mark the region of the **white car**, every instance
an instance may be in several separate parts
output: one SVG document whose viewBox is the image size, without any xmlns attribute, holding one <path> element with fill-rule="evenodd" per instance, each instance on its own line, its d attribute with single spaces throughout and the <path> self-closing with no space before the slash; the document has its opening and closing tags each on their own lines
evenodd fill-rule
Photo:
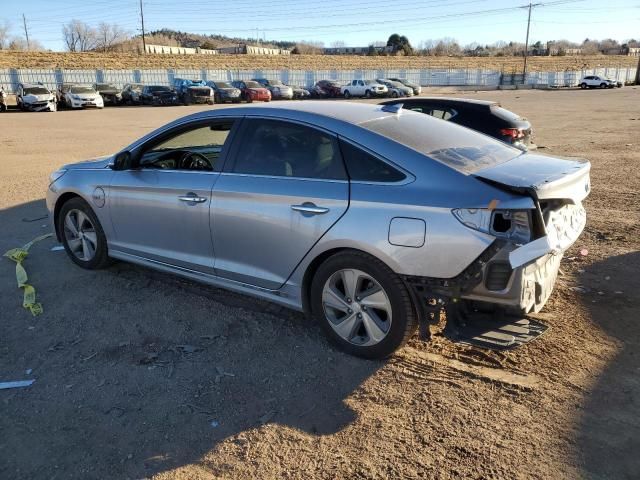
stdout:
<svg viewBox="0 0 640 480">
<path fill-rule="evenodd" d="M 583 77 L 580 82 L 580 88 L 584 89 L 587 88 L 614 88 L 617 86 L 617 82 L 603 77 L 593 75 Z"/>
<path fill-rule="evenodd" d="M 388 88 L 374 80 L 353 80 L 348 84 L 342 87 L 341 88 L 341 94 L 347 99 L 354 97 L 363 97 L 370 98 L 376 96 L 386 96 L 388 92 Z"/>
<path fill-rule="evenodd" d="M 20 84 L 16 93 L 16 102 L 19 109 L 25 111 L 46 111 L 55 112 L 57 109 L 57 104 L 55 95 L 42 84 Z"/>
<path fill-rule="evenodd" d="M 77 109 L 88 107 L 93 107 L 102 109 L 104 106 L 103 98 L 92 86 L 78 85 L 72 85 L 62 91 L 62 103 L 67 107 Z"/>
</svg>

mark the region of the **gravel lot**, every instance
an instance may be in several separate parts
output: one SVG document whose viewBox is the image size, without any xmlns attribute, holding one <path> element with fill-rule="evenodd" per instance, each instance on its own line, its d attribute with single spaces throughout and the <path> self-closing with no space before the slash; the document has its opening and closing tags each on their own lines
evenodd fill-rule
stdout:
<svg viewBox="0 0 640 480">
<path fill-rule="evenodd" d="M 366 478 L 617 478 L 640 479 L 640 325 L 640 193 L 640 87 L 601 91 L 511 91 L 470 93 L 466 96 L 494 99 L 532 120 L 540 152 L 591 159 L 593 192 L 587 200 L 588 226 L 579 241 L 566 255 L 556 289 L 546 309 L 535 317 L 551 327 L 541 339 L 511 352 L 497 353 L 451 343 L 439 334 L 427 345 L 417 339 L 387 362 L 364 361 L 341 354 L 327 345 L 318 327 L 298 314 L 261 302 L 122 263 L 103 271 L 89 272 L 74 266 L 49 238 L 33 246 L 25 265 L 45 312 L 34 318 L 21 305 L 21 293 L 16 287 L 13 261 L 0 259 L 0 381 L 35 378 L 30 388 L 0 391 L 0 477 L 10 479 L 61 479 Z M 49 172 L 62 164 L 114 152 L 142 134 L 177 117 L 206 107 L 131 108 L 76 112 L 0 114 L 0 254 L 47 231 L 43 198 Z"/>
</svg>

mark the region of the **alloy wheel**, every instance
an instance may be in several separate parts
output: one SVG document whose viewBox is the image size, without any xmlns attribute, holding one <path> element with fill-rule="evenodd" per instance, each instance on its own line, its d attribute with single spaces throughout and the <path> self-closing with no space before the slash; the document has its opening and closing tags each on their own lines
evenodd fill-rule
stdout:
<svg viewBox="0 0 640 480">
<path fill-rule="evenodd" d="M 64 236 L 68 247 L 72 254 L 81 261 L 90 261 L 95 256 L 97 247 L 97 234 L 94 226 L 89 217 L 83 212 L 76 209 L 72 209 L 67 214 L 64 221 Z"/>
<path fill-rule="evenodd" d="M 392 307 L 389 297 L 379 282 L 365 272 L 355 269 L 343 269 L 332 274 L 325 283 L 322 294 L 322 302 L 324 313 L 331 327 L 342 339 L 359 346 L 370 346 L 375 345 L 382 341 L 390 331 L 392 319 Z"/>
</svg>

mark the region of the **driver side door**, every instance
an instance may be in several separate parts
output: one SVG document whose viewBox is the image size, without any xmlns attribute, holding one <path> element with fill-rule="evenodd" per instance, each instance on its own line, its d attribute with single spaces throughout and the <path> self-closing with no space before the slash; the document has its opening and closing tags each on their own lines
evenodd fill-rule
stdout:
<svg viewBox="0 0 640 480">
<path fill-rule="evenodd" d="M 115 171 L 109 188 L 108 201 L 110 216 L 115 234 L 108 248 L 122 253 L 182 268 L 213 274 L 214 254 L 210 226 L 210 210 L 212 189 L 219 177 L 229 141 L 236 121 L 227 119 L 223 121 L 198 122 L 152 139 L 133 154 L 133 168 Z"/>
</svg>

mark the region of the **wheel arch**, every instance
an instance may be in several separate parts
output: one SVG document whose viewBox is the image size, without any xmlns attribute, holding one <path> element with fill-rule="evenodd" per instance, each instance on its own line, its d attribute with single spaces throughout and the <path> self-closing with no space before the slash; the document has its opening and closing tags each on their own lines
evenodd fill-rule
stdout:
<svg viewBox="0 0 640 480">
<path fill-rule="evenodd" d="M 74 192 L 66 192 L 59 196 L 55 203 L 53 220 L 54 228 L 57 240 L 61 242 L 61 233 L 59 232 L 58 225 L 59 214 L 62 207 L 66 202 L 74 198 L 80 198 L 87 202 L 82 196 Z"/>
</svg>

